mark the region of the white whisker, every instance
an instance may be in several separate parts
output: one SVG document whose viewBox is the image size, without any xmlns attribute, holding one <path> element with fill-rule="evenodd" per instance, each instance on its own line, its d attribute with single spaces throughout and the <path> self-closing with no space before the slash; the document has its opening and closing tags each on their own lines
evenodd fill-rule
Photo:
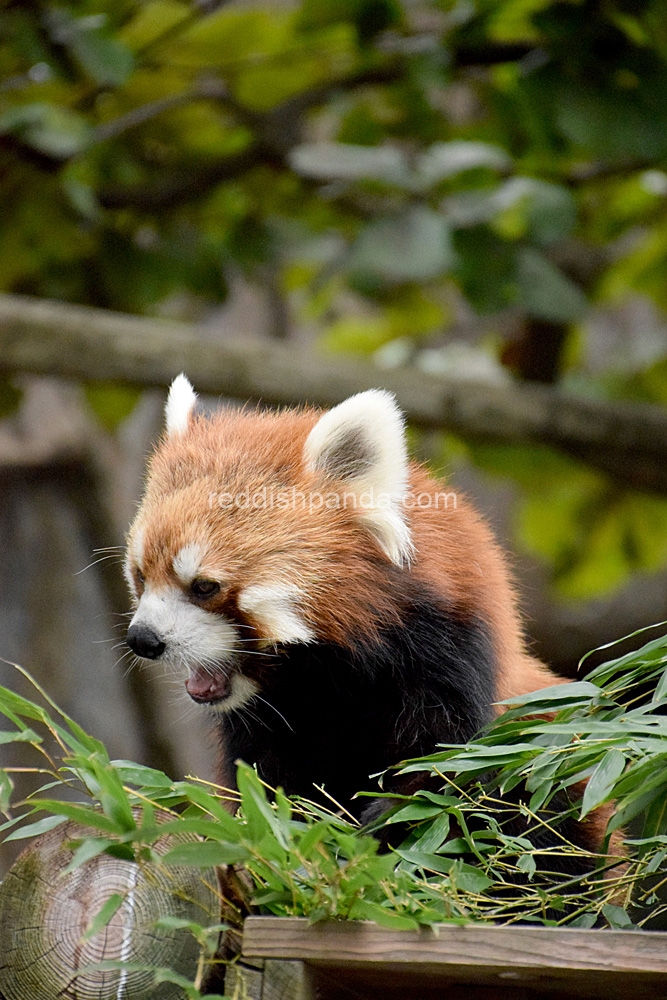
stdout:
<svg viewBox="0 0 667 1000">
<path fill-rule="evenodd" d="M 111 555 L 106 555 L 94 560 L 86 566 L 76 572 L 75 571 L 73 575 L 77 576 L 85 572 L 89 569 L 108 560 L 117 559 L 117 556 L 110 554 Z"/>
<path fill-rule="evenodd" d="M 283 721 L 290 731 L 294 732 L 293 728 L 283 714 L 269 701 L 258 694 L 255 694 L 254 697 L 265 704 L 275 712 Z"/>
</svg>

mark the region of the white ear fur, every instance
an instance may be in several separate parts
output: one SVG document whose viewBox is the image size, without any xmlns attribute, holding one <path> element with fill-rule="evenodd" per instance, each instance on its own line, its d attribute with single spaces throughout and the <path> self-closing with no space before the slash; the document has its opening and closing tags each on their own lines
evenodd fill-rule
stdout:
<svg viewBox="0 0 667 1000">
<path fill-rule="evenodd" d="M 171 384 L 165 409 L 165 419 L 167 435 L 181 434 L 186 431 L 197 397 L 190 382 L 184 374 L 180 374 L 173 380 Z"/>
<path fill-rule="evenodd" d="M 398 566 L 408 564 L 414 554 L 410 531 L 405 519 L 404 500 L 408 485 L 408 462 L 403 418 L 392 394 L 381 390 L 370 390 L 353 396 L 324 414 L 310 432 L 305 444 L 304 457 L 308 468 L 321 471 L 335 479 L 344 481 L 343 498 L 351 498 L 369 528 L 389 558 Z"/>
</svg>

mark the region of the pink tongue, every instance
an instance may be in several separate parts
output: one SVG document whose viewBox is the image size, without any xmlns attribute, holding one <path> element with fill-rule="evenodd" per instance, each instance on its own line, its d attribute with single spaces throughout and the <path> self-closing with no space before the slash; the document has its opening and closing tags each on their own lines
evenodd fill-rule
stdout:
<svg viewBox="0 0 667 1000">
<path fill-rule="evenodd" d="M 216 670 L 211 673 L 198 666 L 191 673 L 185 683 L 186 690 L 192 699 L 198 702 L 207 703 L 214 702 L 227 697 L 231 692 L 231 682 L 229 676 L 221 671 Z"/>
</svg>

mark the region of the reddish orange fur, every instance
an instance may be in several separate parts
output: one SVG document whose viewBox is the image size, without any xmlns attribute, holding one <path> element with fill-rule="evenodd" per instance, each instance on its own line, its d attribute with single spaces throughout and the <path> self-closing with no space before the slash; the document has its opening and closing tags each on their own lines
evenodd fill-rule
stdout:
<svg viewBox="0 0 667 1000">
<path fill-rule="evenodd" d="M 305 599 L 299 613 L 321 640 L 350 646 L 355 636 L 375 636 L 383 625 L 400 621 L 398 601 L 387 586 L 386 558 L 354 509 L 303 509 L 301 505 L 220 509 L 219 493 L 254 495 L 257 491 L 331 494 L 337 487 L 319 473 L 308 471 L 303 462 L 304 443 L 322 413 L 314 409 L 286 410 L 279 413 L 227 408 L 209 417 L 191 417 L 186 433 L 165 436 L 150 461 L 145 498 L 128 540 L 129 551 L 141 532 L 142 572 L 153 584 L 181 585 L 173 570 L 173 555 L 192 541 L 205 548 L 202 575 L 206 576 L 207 561 L 216 580 L 223 573 L 229 585 L 207 604 L 208 610 L 224 612 L 247 586 L 281 580 L 297 584 Z M 498 701 L 562 682 L 547 667 L 527 653 L 513 589 L 504 556 L 487 525 L 462 495 L 446 510 L 434 500 L 444 487 L 417 463 L 410 465 L 411 494 L 432 497 L 431 506 L 414 506 L 406 512 L 417 556 L 408 572 L 444 597 L 454 616 L 485 622 L 495 650 L 498 667 L 495 695 Z M 603 807 L 585 820 L 586 831 L 594 844 L 601 843 L 611 807 Z M 623 854 L 619 833 L 613 836 L 612 853 Z M 261 633 L 261 623 L 248 616 L 248 623 Z"/>
<path fill-rule="evenodd" d="M 227 408 L 210 417 L 192 417 L 187 433 L 164 438 L 151 460 L 145 497 L 135 529 L 143 529 L 144 573 L 156 583 L 176 583 L 171 563 L 174 553 L 189 542 L 207 540 L 213 565 L 223 566 L 232 586 L 216 600 L 220 611 L 244 586 L 277 578 L 296 581 L 306 596 L 303 617 L 320 638 L 344 644 L 355 634 L 372 634 L 384 623 L 396 620 L 397 608 L 382 573 L 385 559 L 353 509 L 277 509 L 219 509 L 216 497 L 223 491 L 232 495 L 264 489 L 331 492 L 331 482 L 304 468 L 302 457 L 305 439 L 321 413 L 313 409 L 261 412 Z M 487 525 L 460 494 L 454 509 L 420 506 L 407 512 L 417 554 L 410 572 L 446 597 L 460 618 L 476 617 L 487 623 L 498 658 L 497 696 L 500 700 L 558 682 L 556 677 L 542 664 L 527 654 L 505 560 Z M 414 494 L 440 494 L 444 487 L 421 466 L 411 463 L 411 488 Z"/>
</svg>

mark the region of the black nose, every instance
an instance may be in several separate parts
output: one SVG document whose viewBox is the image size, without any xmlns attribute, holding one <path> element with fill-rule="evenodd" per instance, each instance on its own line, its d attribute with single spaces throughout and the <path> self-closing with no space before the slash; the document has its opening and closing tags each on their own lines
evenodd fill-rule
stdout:
<svg viewBox="0 0 667 1000">
<path fill-rule="evenodd" d="M 131 649 L 140 657 L 150 659 L 156 659 L 160 657 L 167 646 L 152 629 L 145 625 L 139 624 L 133 624 L 128 630 L 126 640 Z"/>
</svg>

